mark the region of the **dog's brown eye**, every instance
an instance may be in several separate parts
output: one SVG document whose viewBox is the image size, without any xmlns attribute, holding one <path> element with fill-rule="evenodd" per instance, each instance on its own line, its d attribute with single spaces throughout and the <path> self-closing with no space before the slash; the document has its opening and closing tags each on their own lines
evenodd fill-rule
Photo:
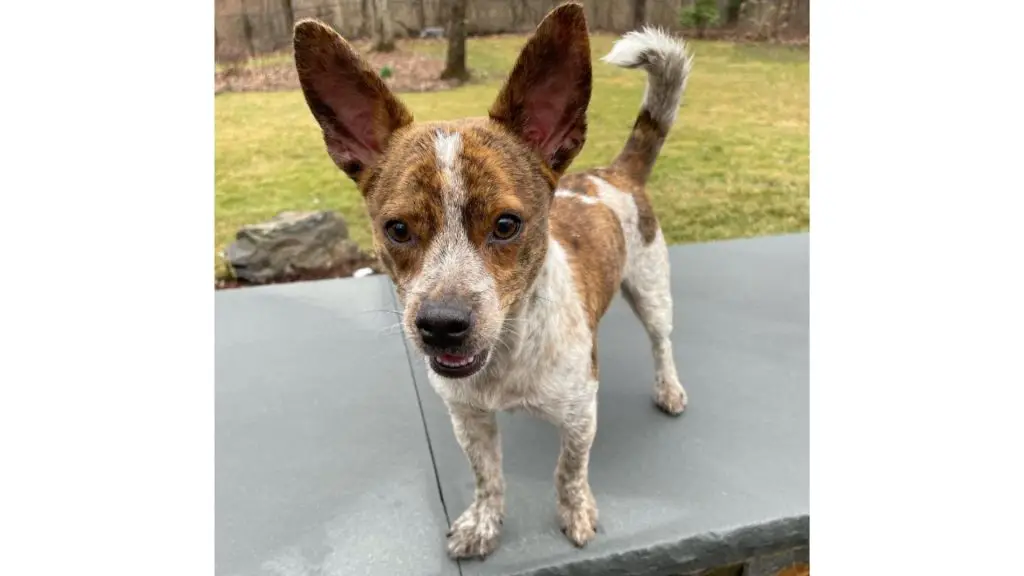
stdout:
<svg viewBox="0 0 1024 576">
<path fill-rule="evenodd" d="M 400 221 L 394 220 L 388 222 L 385 226 L 385 231 L 390 240 L 397 243 L 405 243 L 411 240 L 411 232 L 407 224 Z"/>
<path fill-rule="evenodd" d="M 521 222 L 519 218 L 513 215 L 506 214 L 499 217 L 496 223 L 493 231 L 493 235 L 497 240 L 506 241 L 513 239 L 518 234 L 521 227 Z"/>
</svg>

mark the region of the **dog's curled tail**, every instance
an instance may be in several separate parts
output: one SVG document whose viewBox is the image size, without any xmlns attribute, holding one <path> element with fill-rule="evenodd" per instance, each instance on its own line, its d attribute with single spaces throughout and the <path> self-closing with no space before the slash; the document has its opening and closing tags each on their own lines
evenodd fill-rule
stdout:
<svg viewBox="0 0 1024 576">
<path fill-rule="evenodd" d="M 626 68 L 644 68 L 649 76 L 642 105 L 630 136 L 623 149 L 611 166 L 622 171 L 639 183 L 644 183 L 649 175 L 667 135 L 675 121 L 691 68 L 693 57 L 688 51 L 684 42 L 657 28 L 644 27 L 641 31 L 631 31 L 616 41 L 612 49 L 602 60 Z"/>
</svg>

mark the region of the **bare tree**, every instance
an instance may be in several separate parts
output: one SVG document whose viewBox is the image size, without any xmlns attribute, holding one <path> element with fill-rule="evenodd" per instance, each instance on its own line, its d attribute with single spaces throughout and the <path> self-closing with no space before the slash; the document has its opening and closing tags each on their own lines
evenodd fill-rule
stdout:
<svg viewBox="0 0 1024 576">
<path fill-rule="evenodd" d="M 792 10 L 792 2 L 788 0 L 777 0 L 776 11 L 773 27 L 773 36 L 776 41 L 785 33 L 786 28 L 788 28 Z"/>
<path fill-rule="evenodd" d="M 446 66 L 440 77 L 442 80 L 453 79 L 460 81 L 465 81 L 469 79 L 470 75 L 466 66 L 466 8 L 467 0 L 450 0 L 450 7 L 448 31 L 448 42 Z"/>
<path fill-rule="evenodd" d="M 281 9 L 286 31 L 286 35 L 290 37 L 292 33 L 292 29 L 294 28 L 294 15 L 292 3 L 292 0 L 281 0 Z"/>
<path fill-rule="evenodd" d="M 417 20 L 418 28 L 421 32 L 426 26 L 426 21 L 425 0 L 416 0 L 417 14 Z"/>
<path fill-rule="evenodd" d="M 334 16 L 333 20 L 335 29 L 339 32 L 343 33 L 345 23 L 344 12 L 344 4 L 342 0 L 335 0 L 334 11 Z"/>
<path fill-rule="evenodd" d="M 368 0 L 366 4 L 369 14 L 369 21 L 372 22 L 371 36 L 372 40 L 372 50 L 382 52 L 389 52 L 395 49 L 393 26 L 389 9 L 389 0 Z"/>
<path fill-rule="evenodd" d="M 726 7 L 726 24 L 729 26 L 734 26 L 738 24 L 742 13 L 744 0 L 728 0 Z"/>
<path fill-rule="evenodd" d="M 634 28 L 639 29 L 646 23 L 646 0 L 634 0 Z"/>
<path fill-rule="evenodd" d="M 254 57 L 256 53 L 254 43 L 254 31 L 251 19 L 249 14 L 246 12 L 242 14 L 242 33 L 245 41 L 246 57 L 250 58 Z"/>
</svg>

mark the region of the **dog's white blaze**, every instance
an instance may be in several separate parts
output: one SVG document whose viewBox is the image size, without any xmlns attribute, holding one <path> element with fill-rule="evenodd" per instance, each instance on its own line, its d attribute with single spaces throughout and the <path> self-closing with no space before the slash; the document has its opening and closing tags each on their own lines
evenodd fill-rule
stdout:
<svg viewBox="0 0 1024 576">
<path fill-rule="evenodd" d="M 555 197 L 568 198 L 574 198 L 584 203 L 593 205 L 599 203 L 599 199 L 574 192 L 570 190 L 562 189 L 558 189 L 555 193 Z"/>
<path fill-rule="evenodd" d="M 468 299 L 467 304 L 475 305 L 479 322 L 475 329 L 484 336 L 494 337 L 500 325 L 488 320 L 497 314 L 498 303 L 493 278 L 488 272 L 477 248 L 471 243 L 464 225 L 463 213 L 469 196 L 465 181 L 461 157 L 463 149 L 461 136 L 456 130 L 438 129 L 434 136 L 434 148 L 437 169 L 442 182 L 438 197 L 443 209 L 443 219 L 426 248 L 420 274 L 410 282 L 410 294 L 416 299 L 454 295 Z M 409 334 L 416 334 L 410 316 L 404 320 Z"/>
<path fill-rule="evenodd" d="M 444 220 L 427 253 L 424 269 L 433 277 L 447 283 L 456 282 L 468 282 L 472 284 L 466 291 L 473 292 L 485 289 L 488 276 L 484 271 L 484 265 L 476 250 L 471 245 L 463 223 L 463 213 L 468 195 L 464 179 L 461 159 L 462 147 L 461 135 L 457 132 L 438 130 L 435 136 L 435 149 L 438 167 L 442 180 L 441 199 L 444 211 Z"/>
<path fill-rule="evenodd" d="M 453 274 L 458 274 L 459 259 L 473 258 L 471 254 L 467 254 L 468 244 L 462 223 L 462 208 L 465 203 L 466 192 L 461 167 L 460 156 L 462 148 L 460 133 L 437 130 L 434 141 L 437 169 L 442 178 L 442 189 L 439 194 L 443 209 L 443 221 L 440 229 L 436 231 L 424 256 L 424 264 L 420 275 L 413 283 L 412 292 L 425 292 L 434 290 L 439 282 L 443 282 Z"/>
<path fill-rule="evenodd" d="M 462 149 L 461 135 L 457 132 L 449 133 L 439 129 L 435 136 L 435 150 L 438 168 L 442 179 L 442 186 L 441 197 L 444 210 L 444 221 L 440 236 L 450 243 L 457 242 L 457 237 L 463 229 L 462 214 L 467 194 L 463 177 L 460 157 Z"/>
<path fill-rule="evenodd" d="M 438 130 L 435 135 L 435 152 L 439 170 L 445 185 L 448 189 L 446 195 L 454 193 L 453 199 L 455 203 L 464 202 L 466 194 L 465 185 L 462 175 L 460 157 L 462 150 L 462 144 L 461 135 L 457 132 L 447 132 L 443 130 Z"/>
<path fill-rule="evenodd" d="M 462 294 L 481 293 L 493 286 L 493 280 L 487 273 L 480 255 L 470 242 L 463 221 L 463 213 L 468 197 L 461 160 L 462 146 L 461 135 L 455 131 L 438 130 L 435 135 L 435 152 L 438 169 L 442 179 L 442 189 L 439 194 L 443 208 L 444 220 L 432 241 L 426 253 L 421 277 L 418 282 L 426 290 L 434 290 L 442 283 L 442 293 L 458 285 Z"/>
</svg>

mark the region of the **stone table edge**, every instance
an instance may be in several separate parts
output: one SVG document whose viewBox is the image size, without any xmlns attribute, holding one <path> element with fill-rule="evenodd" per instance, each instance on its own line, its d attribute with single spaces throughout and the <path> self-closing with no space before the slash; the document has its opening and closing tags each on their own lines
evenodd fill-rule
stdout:
<svg viewBox="0 0 1024 576">
<path fill-rule="evenodd" d="M 511 573 L 506 576 L 563 576 L 611 574 L 626 576 L 636 576 L 675 573 L 689 573 L 741 563 L 759 556 L 809 546 L 809 515 L 804 514 L 726 530 L 696 535 L 672 542 L 660 542 L 647 547 L 622 550 L 580 560 L 548 565 Z"/>
</svg>

